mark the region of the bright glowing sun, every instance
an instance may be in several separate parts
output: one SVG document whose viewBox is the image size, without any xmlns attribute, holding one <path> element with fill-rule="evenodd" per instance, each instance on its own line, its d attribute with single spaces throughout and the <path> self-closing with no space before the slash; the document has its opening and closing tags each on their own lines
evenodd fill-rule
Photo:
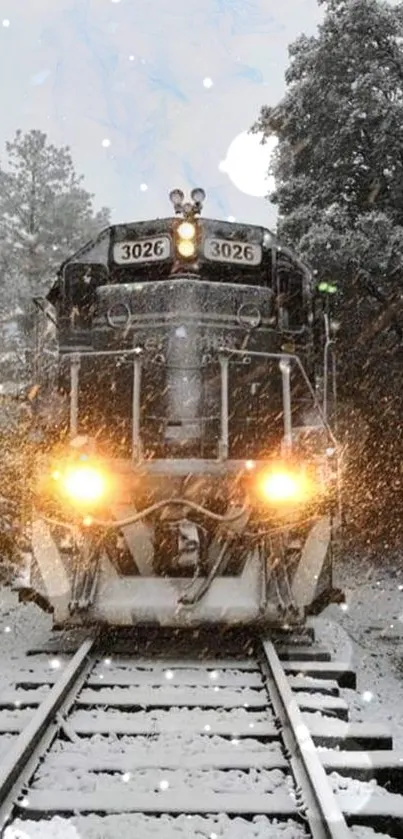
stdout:
<svg viewBox="0 0 403 839">
<path fill-rule="evenodd" d="M 219 170 L 226 173 L 234 185 L 242 192 L 255 197 L 264 197 L 274 189 L 274 179 L 268 174 L 272 153 L 277 143 L 277 138 L 271 136 L 263 146 L 261 143 L 262 135 L 243 132 L 236 136 L 229 146 L 225 160 L 221 161 L 219 165 Z"/>
</svg>

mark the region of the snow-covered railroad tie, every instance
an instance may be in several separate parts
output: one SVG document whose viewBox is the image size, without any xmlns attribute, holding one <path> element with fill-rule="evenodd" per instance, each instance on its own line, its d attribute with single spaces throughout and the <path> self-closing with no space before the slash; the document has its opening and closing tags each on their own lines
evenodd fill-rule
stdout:
<svg viewBox="0 0 403 839">
<path fill-rule="evenodd" d="M 369 825 L 393 836 L 403 836 L 403 798 L 396 792 L 403 789 L 403 756 L 392 751 L 392 738 L 383 726 L 348 722 L 348 706 L 340 696 L 340 687 L 355 687 L 355 674 L 343 663 L 332 662 L 328 653 L 312 641 L 249 639 L 238 653 L 220 643 L 220 652 L 189 644 L 189 651 L 177 647 L 175 638 L 158 645 L 137 643 L 136 653 L 117 648 L 106 657 L 98 643 L 87 639 L 72 657 L 64 652 L 50 657 L 44 650 L 26 658 L 26 667 L 14 676 L 14 684 L 0 696 L 0 825 L 6 838 L 49 839 L 60 835 L 77 839 L 135 836 L 158 839 L 177 837 L 216 839 L 249 839 L 283 837 L 287 839 L 345 839 L 358 836 L 348 825 Z"/>
</svg>

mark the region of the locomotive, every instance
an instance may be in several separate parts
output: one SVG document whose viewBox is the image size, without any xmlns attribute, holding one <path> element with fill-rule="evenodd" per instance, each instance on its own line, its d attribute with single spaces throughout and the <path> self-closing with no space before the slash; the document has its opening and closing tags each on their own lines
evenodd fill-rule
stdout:
<svg viewBox="0 0 403 839">
<path fill-rule="evenodd" d="M 328 316 L 315 290 L 312 273 L 264 227 L 203 218 L 204 190 L 194 188 L 188 202 L 180 189 L 169 193 L 174 211 L 170 217 L 110 226 L 63 263 L 47 299 L 52 309 L 57 347 L 56 372 L 49 373 L 47 399 L 52 411 L 52 425 L 35 454 L 35 474 L 29 574 L 21 598 L 31 597 L 52 613 L 55 628 L 76 625 L 198 627 L 213 624 L 279 627 L 299 625 L 338 595 L 333 588 L 332 567 L 340 510 L 339 450 L 332 426 L 331 399 L 334 343 Z"/>
</svg>

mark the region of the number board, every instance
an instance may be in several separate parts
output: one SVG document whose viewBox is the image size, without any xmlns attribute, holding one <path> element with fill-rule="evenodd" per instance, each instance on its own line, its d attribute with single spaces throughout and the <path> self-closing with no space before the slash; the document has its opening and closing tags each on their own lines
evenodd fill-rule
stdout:
<svg viewBox="0 0 403 839">
<path fill-rule="evenodd" d="M 164 260 L 169 258 L 171 250 L 170 238 L 165 235 L 160 237 L 152 237 L 135 241 L 123 241 L 115 244 L 113 248 L 113 258 L 115 263 L 123 265 L 130 265 L 148 262 Z"/>
<path fill-rule="evenodd" d="M 260 264 L 262 259 L 262 247 L 258 244 L 252 244 L 238 241 L 213 238 L 215 239 L 206 239 L 204 245 L 204 254 L 207 259 L 214 261 L 255 266 Z"/>
</svg>

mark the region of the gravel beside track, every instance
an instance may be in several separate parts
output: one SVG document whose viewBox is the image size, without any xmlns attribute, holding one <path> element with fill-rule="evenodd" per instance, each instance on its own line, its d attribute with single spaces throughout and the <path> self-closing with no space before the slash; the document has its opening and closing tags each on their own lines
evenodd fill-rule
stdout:
<svg viewBox="0 0 403 839">
<path fill-rule="evenodd" d="M 108 839 L 112 836 L 205 839 L 269 839 L 276 836 L 288 839 L 305 839 L 313 835 L 307 814 L 308 798 L 296 779 L 283 726 L 268 688 L 262 644 L 249 640 L 241 649 L 218 655 L 199 643 L 190 648 L 148 644 L 128 652 L 127 641 L 106 657 L 99 648 L 91 650 L 81 682 L 59 714 L 52 740 L 32 765 L 23 786 L 15 786 L 4 836 L 8 839 L 88 839 Z M 326 650 L 308 639 L 280 639 L 275 647 L 282 660 L 283 672 L 302 722 L 300 734 L 311 734 L 322 766 L 328 771 L 329 790 L 354 829 L 347 833 L 353 837 L 400 836 L 403 828 L 403 798 L 395 791 L 403 788 L 402 758 L 391 750 L 392 738 L 384 726 L 348 722 L 348 707 L 339 692 L 343 684 L 354 690 L 355 676 L 349 667 L 331 660 Z M 72 656 L 53 639 L 22 662 L 0 699 L 0 754 L 5 760 L 35 717 L 69 667 Z"/>
</svg>

